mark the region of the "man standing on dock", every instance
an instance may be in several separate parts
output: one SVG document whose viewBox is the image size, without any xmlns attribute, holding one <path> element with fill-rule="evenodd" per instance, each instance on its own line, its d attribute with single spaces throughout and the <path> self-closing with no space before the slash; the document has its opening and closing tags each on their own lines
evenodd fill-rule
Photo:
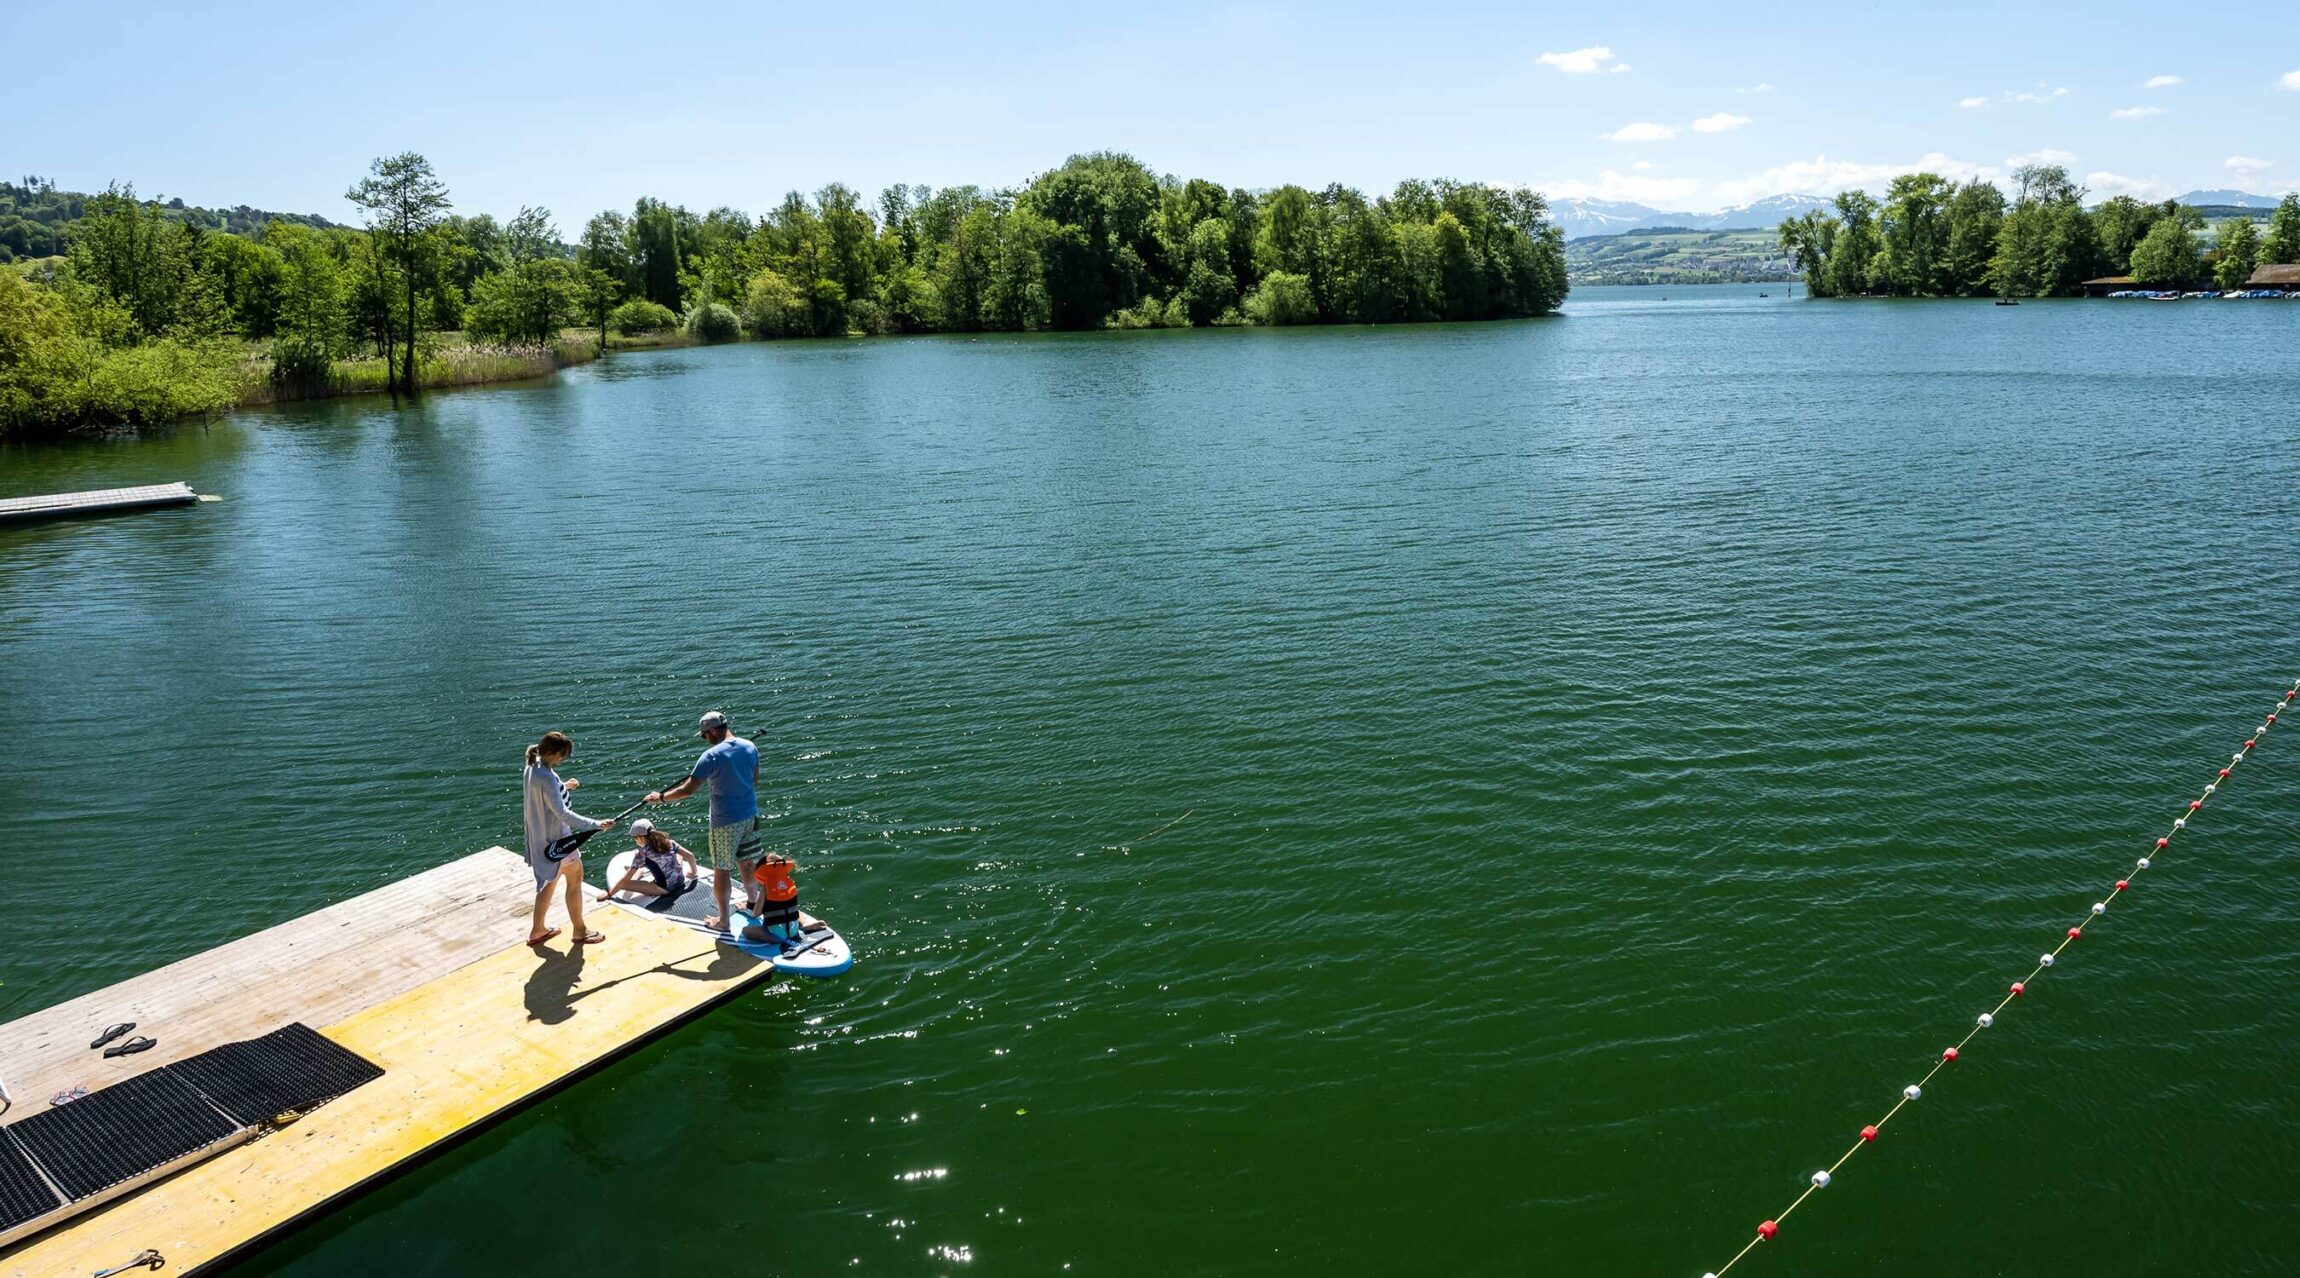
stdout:
<svg viewBox="0 0 2300 1278">
<path fill-rule="evenodd" d="M 649 792 L 647 803 L 683 800 L 707 782 L 711 796 L 709 846 L 713 869 L 716 913 L 706 920 L 705 927 L 717 929 L 727 926 L 730 884 L 738 876 L 748 896 L 753 872 L 762 856 L 756 789 L 760 759 L 754 743 L 733 734 L 726 714 L 711 709 L 700 718 L 699 735 L 709 743 L 688 778 L 666 791 Z"/>
</svg>

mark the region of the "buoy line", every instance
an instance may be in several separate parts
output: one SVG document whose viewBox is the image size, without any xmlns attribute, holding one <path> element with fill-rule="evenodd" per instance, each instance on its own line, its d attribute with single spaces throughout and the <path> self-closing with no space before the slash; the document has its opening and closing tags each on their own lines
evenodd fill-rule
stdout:
<svg viewBox="0 0 2300 1278">
<path fill-rule="evenodd" d="M 1813 1173 L 1807 1186 L 1787 1208 L 1758 1225 L 1756 1233 L 1727 1263 L 1702 1278 L 1720 1278 L 1760 1243 L 1775 1238 L 1783 1222 L 1814 1193 L 1830 1184 L 1835 1174 L 1864 1147 L 1876 1141 L 1885 1125 L 1907 1105 L 1919 1099 L 1938 1072 L 1959 1059 L 1960 1053 L 2045 971 L 2054 966 L 2060 954 L 2083 934 L 2086 925 L 2102 916 L 2138 875 L 2152 868 L 2152 857 L 2143 854 L 2127 876 L 2116 881 L 2107 896 L 2091 905 L 2085 919 L 2067 929 L 2065 937 L 2051 950 L 2041 954 L 2030 974 L 2010 984 L 2008 993 L 1991 1009 L 1979 1015 L 1975 1023 L 1956 1044 L 1945 1049 L 1919 1081 L 1903 1088 L 1900 1097 L 1876 1123 L 1863 1127 L 1853 1143 L 1830 1167 Z M 2196 799 L 2190 800 L 2167 834 L 2154 840 L 2152 851 L 2160 854 L 2169 847 L 2172 837 L 2186 829 L 2189 820 L 2231 775 L 2232 769 L 2246 759 L 2259 741 L 2300 693 L 2300 678 L 2295 681 L 2268 713 L 2264 722 L 2243 741 L 2242 746 Z"/>
</svg>

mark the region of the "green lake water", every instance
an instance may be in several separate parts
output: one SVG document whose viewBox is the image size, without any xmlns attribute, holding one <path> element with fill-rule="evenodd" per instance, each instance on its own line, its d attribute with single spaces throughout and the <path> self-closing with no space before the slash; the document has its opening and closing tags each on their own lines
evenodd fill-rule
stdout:
<svg viewBox="0 0 2300 1278">
<path fill-rule="evenodd" d="M 1471 326 L 759 344 L 621 355 L 542 385 L 284 407 L 140 441 L 0 450 L 0 495 L 186 479 L 220 505 L 0 531 L 0 809 L 10 873 L 0 908 L 0 1020 L 45 1006 L 518 835 L 519 752 L 542 729 L 568 730 L 594 813 L 681 772 L 699 711 L 723 706 L 762 747 L 772 842 L 798 855 L 803 898 L 857 946 L 847 977 L 752 991 L 243 1259 L 233 1276 L 313 1273 L 1696 1274 L 1722 1265 L 2105 892 L 2298 675 L 2300 306 L 2270 303 L 1911 304 L 1787 301 L 1777 288 L 1582 289 L 1557 319 Z M 2284 1273 L 2300 1243 L 2299 722 L 2270 736 L 2153 874 L 1735 1275 Z M 700 805 L 669 820 L 699 846 Z"/>
</svg>

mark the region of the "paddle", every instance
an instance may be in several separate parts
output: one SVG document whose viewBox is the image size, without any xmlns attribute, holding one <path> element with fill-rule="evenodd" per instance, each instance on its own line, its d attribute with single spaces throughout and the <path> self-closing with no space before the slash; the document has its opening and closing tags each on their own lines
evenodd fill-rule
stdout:
<svg viewBox="0 0 2300 1278">
<path fill-rule="evenodd" d="M 594 836 L 601 832 L 600 828 L 570 834 L 557 841 L 545 852 L 546 860 L 556 863 L 577 852 Z M 609 824 L 618 823 L 647 804 L 643 798 L 607 819 Z"/>
</svg>

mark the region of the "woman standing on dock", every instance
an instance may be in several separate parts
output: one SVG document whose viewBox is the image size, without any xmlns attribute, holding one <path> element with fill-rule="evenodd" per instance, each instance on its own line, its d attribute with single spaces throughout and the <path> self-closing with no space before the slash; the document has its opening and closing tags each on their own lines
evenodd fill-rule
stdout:
<svg viewBox="0 0 2300 1278">
<path fill-rule="evenodd" d="M 586 927 L 583 914 L 584 872 L 575 833 L 611 829 L 613 820 L 599 821 L 577 814 L 567 805 L 567 791 L 579 783 L 561 780 L 554 769 L 572 755 L 573 743 L 565 734 L 551 730 L 526 751 L 524 790 L 526 855 L 537 882 L 528 945 L 538 945 L 557 935 L 560 929 L 544 927 L 554 884 L 564 881 L 566 908 L 576 944 L 596 944 L 606 937 Z"/>
</svg>

